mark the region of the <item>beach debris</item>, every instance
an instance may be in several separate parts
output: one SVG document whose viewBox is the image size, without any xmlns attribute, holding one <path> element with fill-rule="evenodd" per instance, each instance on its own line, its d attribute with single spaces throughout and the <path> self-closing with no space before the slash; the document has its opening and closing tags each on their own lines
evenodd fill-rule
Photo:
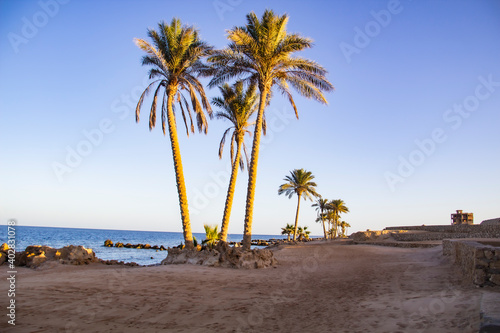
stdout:
<svg viewBox="0 0 500 333">
<path fill-rule="evenodd" d="M 93 263 L 99 261 L 92 249 L 88 249 L 82 246 L 77 246 L 71 245 L 58 249 L 47 246 L 34 245 L 32 246 L 28 246 L 24 251 L 16 253 L 16 266 L 24 266 L 32 268 L 36 268 L 49 261 L 63 264 L 80 265 Z"/>
<path fill-rule="evenodd" d="M 221 242 L 213 249 L 206 247 L 201 250 L 193 249 L 168 248 L 168 256 L 161 263 L 162 265 L 177 264 L 190 264 L 217 267 L 235 268 L 254 269 L 270 267 L 275 267 L 277 262 L 272 251 L 267 249 L 254 249 L 246 251 L 239 247 L 231 247 L 225 242 Z"/>
</svg>

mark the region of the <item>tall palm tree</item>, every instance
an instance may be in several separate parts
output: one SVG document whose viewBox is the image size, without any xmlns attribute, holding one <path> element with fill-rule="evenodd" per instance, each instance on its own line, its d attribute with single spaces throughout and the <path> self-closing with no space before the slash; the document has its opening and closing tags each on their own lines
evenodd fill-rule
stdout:
<svg viewBox="0 0 500 333">
<path fill-rule="evenodd" d="M 338 200 L 331 200 L 329 204 L 330 208 L 334 215 L 334 227 L 333 225 L 334 232 L 334 236 L 335 238 L 337 234 L 337 230 L 339 227 L 339 222 L 340 214 L 343 213 L 348 213 L 349 211 L 348 207 L 345 206 L 345 202 L 340 199 L 336 199 Z"/>
<path fill-rule="evenodd" d="M 238 171 L 238 165 L 243 171 L 244 167 L 244 161 L 241 157 L 241 153 L 242 147 L 248 164 L 248 157 L 244 141 L 244 136 L 247 132 L 251 136 L 251 131 L 248 131 L 248 127 L 252 125 L 248 120 L 256 110 L 257 102 L 256 86 L 252 85 L 244 92 L 243 81 L 239 81 L 232 87 L 227 84 L 219 87 L 222 97 L 216 97 L 212 99 L 212 104 L 222 109 L 215 114 L 216 118 L 229 120 L 232 124 L 224 133 L 219 146 L 219 157 L 221 159 L 225 142 L 227 136 L 231 136 L 230 150 L 232 169 L 224 210 L 221 229 L 221 240 L 226 242 L 227 238 L 228 228 Z M 236 146 L 236 156 L 234 153 L 234 146 Z M 229 133 L 233 130 L 232 134 Z"/>
<path fill-rule="evenodd" d="M 326 199 L 319 197 L 316 202 L 316 203 L 312 205 L 312 207 L 316 207 L 320 220 L 322 223 L 324 234 L 325 240 L 329 238 L 328 237 L 325 225 L 325 212 L 328 208 L 328 199 Z"/>
<path fill-rule="evenodd" d="M 312 196 L 317 197 L 320 195 L 315 191 L 316 183 L 312 181 L 315 178 L 310 171 L 307 171 L 303 169 L 295 169 L 291 171 L 291 176 L 286 176 L 284 180 L 288 182 L 279 186 L 278 195 L 284 194 L 290 198 L 295 194 L 297 195 L 298 199 L 295 221 L 294 237 L 293 239 L 295 242 L 297 235 L 299 210 L 300 208 L 300 201 L 301 197 L 312 200 Z"/>
<path fill-rule="evenodd" d="M 272 10 L 266 10 L 260 20 L 253 11 L 247 15 L 247 24 L 242 27 L 235 27 L 227 32 L 230 43 L 226 49 L 218 51 L 207 60 L 213 64 L 213 72 L 214 76 L 210 82 L 211 87 L 236 77 L 257 84 L 260 92 L 259 106 L 256 120 L 249 173 L 244 229 L 243 244 L 243 249 L 250 249 L 254 202 L 260 141 L 263 124 L 265 108 L 269 101 L 274 87 L 289 100 L 298 119 L 298 112 L 290 89 L 290 85 L 300 94 L 305 97 L 314 99 L 322 103 L 328 104 L 322 92 L 334 89 L 332 85 L 326 78 L 327 71 L 316 62 L 301 57 L 291 56 L 296 52 L 312 47 L 312 40 L 296 34 L 291 34 L 286 31 L 288 20 L 288 15 L 276 15 Z"/>
<path fill-rule="evenodd" d="M 161 100 L 161 109 L 162 129 L 165 136 L 167 125 L 170 139 L 177 185 L 185 246 L 189 248 L 193 248 L 193 240 L 190 223 L 186 190 L 176 125 L 176 120 L 174 112 L 174 102 L 179 104 L 188 137 L 190 131 L 194 133 L 194 127 L 190 104 L 191 104 L 195 114 L 198 130 L 207 133 L 207 122 L 204 110 L 211 116 L 212 112 L 203 87 L 197 78 L 200 73 L 206 66 L 202 63 L 201 59 L 211 54 L 212 47 L 200 39 L 197 30 L 191 26 L 182 26 L 179 19 L 174 18 L 169 25 L 164 22 L 158 23 L 158 30 L 148 29 L 148 35 L 151 39 L 152 43 L 136 38 L 134 43 L 147 54 L 142 59 L 142 65 L 151 66 L 149 73 L 149 78 L 154 79 L 143 92 L 136 107 L 136 119 L 138 123 L 141 108 L 146 95 L 154 88 L 154 96 L 150 111 L 149 122 L 150 131 L 155 127 L 156 121 L 158 96 Z M 190 101 L 181 93 L 184 91 L 188 92 Z M 189 118 L 190 126 L 188 124 L 186 114 Z"/>
</svg>

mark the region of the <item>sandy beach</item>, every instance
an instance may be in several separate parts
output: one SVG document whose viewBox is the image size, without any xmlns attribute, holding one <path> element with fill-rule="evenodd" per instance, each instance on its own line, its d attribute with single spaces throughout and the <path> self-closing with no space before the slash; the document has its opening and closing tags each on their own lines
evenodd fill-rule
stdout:
<svg viewBox="0 0 500 333">
<path fill-rule="evenodd" d="M 434 332 L 478 332 L 480 291 L 467 282 L 463 282 L 458 271 L 441 253 L 441 247 L 426 249 L 408 249 L 362 245 L 342 245 L 337 242 L 324 243 L 312 242 L 303 245 L 287 246 L 274 251 L 279 263 L 278 267 L 256 270 L 242 270 L 184 265 L 145 267 L 108 266 L 97 264 L 86 266 L 58 265 L 37 270 L 18 268 L 16 290 L 16 327 L 8 325 L 4 315 L 0 327 L 1 332 Z M 2 279 L 0 286 L 3 294 L 8 289 L 6 280 Z M 6 311 L 6 298 L 2 297 L 1 307 Z"/>
</svg>

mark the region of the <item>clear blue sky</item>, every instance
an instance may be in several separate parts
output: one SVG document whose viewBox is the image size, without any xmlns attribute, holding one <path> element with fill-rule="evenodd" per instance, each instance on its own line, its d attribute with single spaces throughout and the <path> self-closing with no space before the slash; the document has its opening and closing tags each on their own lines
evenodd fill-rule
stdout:
<svg viewBox="0 0 500 333">
<path fill-rule="evenodd" d="M 277 189 L 292 168 L 305 168 L 315 174 L 319 193 L 329 199 L 344 199 L 351 212 L 343 216 L 353 231 L 414 224 L 449 224 L 451 213 L 458 208 L 475 214 L 475 222 L 500 216 L 500 1 L 307 1 L 255 1 L 104 1 L 50 0 L 32 1 L 0 0 L 0 224 L 14 217 L 23 225 L 175 231 L 182 231 L 170 147 L 159 127 L 149 133 L 146 107 L 141 122 L 136 125 L 133 114 L 138 94 L 145 83 L 147 68 L 140 65 L 142 53 L 133 42 L 134 37 L 146 38 L 146 29 L 176 17 L 199 28 L 204 39 L 219 49 L 226 46 L 225 30 L 245 24 L 245 15 L 254 10 L 260 17 L 266 7 L 290 16 L 288 30 L 314 39 L 315 47 L 301 54 L 325 66 L 336 91 L 327 95 L 328 106 L 296 96 L 300 119 L 295 121 L 291 107 L 277 95 L 266 112 L 271 128 L 260 155 L 253 233 L 277 234 L 284 224 L 293 222 L 297 200 L 277 195 Z M 188 137 L 179 131 L 193 230 L 201 233 L 204 223 L 220 223 L 227 186 L 229 162 L 228 153 L 222 161 L 217 158 L 218 143 L 228 123 L 214 119 L 210 121 L 208 135 L 198 134 Z M 242 233 L 247 172 L 240 174 L 229 233 Z M 323 233 L 319 224 L 314 223 L 316 212 L 303 202 L 299 224 L 308 225 L 315 235 Z M 217 96 L 218 89 L 207 89 L 208 96 Z"/>
</svg>

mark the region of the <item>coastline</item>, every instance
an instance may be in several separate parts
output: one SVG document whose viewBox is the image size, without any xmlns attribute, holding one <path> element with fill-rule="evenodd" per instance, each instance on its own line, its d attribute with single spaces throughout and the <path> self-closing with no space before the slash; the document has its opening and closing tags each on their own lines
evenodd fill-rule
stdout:
<svg viewBox="0 0 500 333">
<path fill-rule="evenodd" d="M 277 267 L 257 270 L 241 270 L 185 265 L 138 267 L 108 266 L 97 264 L 85 266 L 56 265 L 38 270 L 19 267 L 16 301 L 18 307 L 16 327 L 9 327 L 4 319 L 0 324 L 1 330 L 7 332 L 106 331 L 195 332 L 209 331 L 230 332 L 436 332 L 477 332 L 479 325 L 479 312 L 480 292 L 469 284 L 463 282 L 457 268 L 441 256 L 441 247 L 426 249 L 376 247 L 369 245 L 345 245 L 335 242 L 313 242 L 290 246 L 280 246 L 273 250 L 279 263 Z M 3 291 L 7 282 L 2 280 L 0 286 Z M 2 300 L 1 307 L 8 306 Z"/>
</svg>

